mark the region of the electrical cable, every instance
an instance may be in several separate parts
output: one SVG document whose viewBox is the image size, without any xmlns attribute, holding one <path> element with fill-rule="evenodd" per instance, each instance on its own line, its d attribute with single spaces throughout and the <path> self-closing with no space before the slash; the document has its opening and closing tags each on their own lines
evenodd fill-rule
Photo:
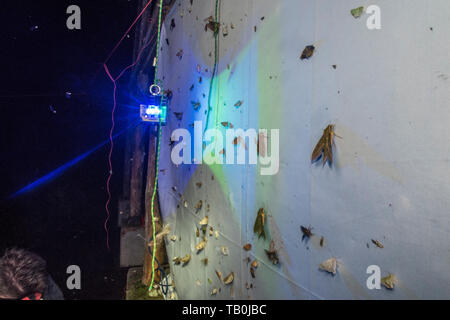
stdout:
<svg viewBox="0 0 450 320">
<path fill-rule="evenodd" d="M 150 4 L 151 4 L 152 0 L 149 0 L 149 1 L 131 25 L 127 30 L 119 41 L 116 45 L 111 51 L 107 57 L 103 64 L 106 64 L 109 60 L 115 51 L 120 45 L 126 36 L 132 28 L 137 22 L 146 10 Z"/>
<path fill-rule="evenodd" d="M 141 57 L 143 52 L 150 44 L 154 38 L 154 36 L 141 48 L 134 62 L 130 65 L 123 69 L 115 79 L 112 75 L 106 63 L 111 56 L 114 51 L 115 51 L 131 28 L 133 27 L 148 7 L 152 0 L 150 0 L 135 20 L 119 42 L 108 57 L 103 66 L 106 72 L 114 87 L 113 92 L 113 107 L 111 115 L 111 120 L 112 124 L 109 135 L 110 145 L 110 149 L 108 155 L 108 161 L 109 171 L 107 180 L 106 184 L 107 196 L 107 200 L 105 205 L 105 209 L 107 214 L 104 224 L 104 229 L 106 233 L 106 245 L 108 250 L 110 250 L 109 237 L 109 232 L 108 223 L 111 215 L 110 213 L 109 206 L 112 197 L 110 189 L 110 182 L 113 174 L 112 159 L 112 155 L 114 147 L 113 137 L 113 133 L 115 128 L 115 113 L 117 106 L 116 94 L 117 88 L 117 82 L 123 75 L 127 70 L 135 66 Z"/>
<path fill-rule="evenodd" d="M 215 47 L 214 54 L 214 63 L 212 76 L 211 76 L 209 92 L 208 97 L 208 107 L 206 121 L 204 131 L 204 135 L 208 127 L 210 112 L 212 110 L 211 103 L 211 99 L 214 80 L 217 71 L 218 55 L 218 40 L 219 28 L 218 28 L 214 30 L 214 38 L 215 42 L 214 47 Z M 215 19 L 214 23 L 215 29 L 218 23 L 218 12 L 219 0 L 216 0 L 215 9 Z"/>
<path fill-rule="evenodd" d="M 165 284 L 163 284 L 162 280 L 159 284 L 161 287 L 162 293 L 165 295 L 167 295 L 170 285 L 168 282 L 167 275 L 164 269 L 156 257 L 155 258 L 155 259 L 158 265 L 158 270 L 164 275 L 163 279 L 165 279 Z M 146 246 L 147 247 L 150 255 L 153 256 L 152 250 L 151 249 L 150 244 Z M 150 243 L 153 239 L 152 237 L 149 242 Z"/>
<path fill-rule="evenodd" d="M 159 173 L 159 159 L 160 151 L 161 129 L 161 120 L 159 117 L 158 132 L 157 150 L 156 157 L 156 166 L 154 186 L 151 202 L 151 211 L 153 239 L 156 238 L 156 227 L 154 213 L 154 202 L 157 189 Z M 156 50 L 156 57 L 154 75 L 154 84 L 158 85 L 157 72 L 159 61 L 159 55 L 160 37 L 162 14 L 162 10 L 163 0 L 160 0 L 159 16 L 158 21 L 158 26 Z M 151 282 L 149 288 L 150 292 L 153 288 L 155 272 L 156 246 L 156 241 L 154 241 L 154 246 L 152 252 L 152 275 Z"/>
</svg>

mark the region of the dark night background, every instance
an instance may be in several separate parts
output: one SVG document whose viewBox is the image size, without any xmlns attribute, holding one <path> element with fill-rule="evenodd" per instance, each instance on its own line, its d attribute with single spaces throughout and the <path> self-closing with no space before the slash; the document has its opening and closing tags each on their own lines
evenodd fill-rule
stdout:
<svg viewBox="0 0 450 320">
<path fill-rule="evenodd" d="M 1 72 L 0 101 L 0 178 L 0 251 L 12 246 L 22 247 L 38 253 L 47 260 L 50 273 L 64 292 L 66 299 L 123 299 L 125 289 L 125 271 L 119 269 L 119 229 L 117 225 L 117 203 L 122 187 L 121 169 L 124 162 L 125 134 L 116 140 L 113 158 L 114 174 L 111 185 L 112 193 L 110 229 L 111 251 L 106 249 L 106 237 L 103 226 L 106 215 L 104 206 L 107 198 L 105 187 L 108 171 L 107 163 L 108 143 L 52 180 L 11 200 L 10 195 L 108 139 L 111 122 L 112 98 L 112 84 L 102 68 L 102 63 L 137 15 L 138 0 L 17 1 L 2 1 L 0 15 L 0 68 Z M 131 63 L 134 38 L 134 28 L 108 63 L 113 75 Z M 82 273 L 82 290 L 66 290 L 66 267 L 73 264 L 80 265 Z M 68 30 L 66 26 L 66 8 L 73 3 L 81 7 L 81 30 Z M 126 75 L 118 84 L 119 100 L 125 102 L 129 79 Z M 126 122 L 120 120 L 130 115 L 130 109 L 119 107 L 117 132 L 126 127 Z M 70 99 L 65 98 L 65 91 L 73 93 Z"/>
</svg>

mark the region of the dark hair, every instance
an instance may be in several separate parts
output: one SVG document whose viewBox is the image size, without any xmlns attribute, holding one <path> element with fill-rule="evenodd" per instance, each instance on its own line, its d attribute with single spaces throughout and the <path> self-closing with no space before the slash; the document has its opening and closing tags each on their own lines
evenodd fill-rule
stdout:
<svg viewBox="0 0 450 320">
<path fill-rule="evenodd" d="M 46 261 L 38 255 L 22 249 L 17 249 L 13 248 L 5 251 L 5 254 L 0 259 L 0 298 L 7 299 L 20 299 L 35 293 L 43 293 L 47 286 L 48 274 L 46 270 Z"/>
</svg>

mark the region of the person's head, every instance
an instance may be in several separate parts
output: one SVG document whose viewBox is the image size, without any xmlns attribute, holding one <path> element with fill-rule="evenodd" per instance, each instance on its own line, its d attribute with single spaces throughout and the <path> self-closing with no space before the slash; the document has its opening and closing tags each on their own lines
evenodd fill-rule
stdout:
<svg viewBox="0 0 450 320">
<path fill-rule="evenodd" d="M 8 249 L 0 260 L 0 299 L 21 299 L 27 296 L 38 293 L 43 293 L 47 286 L 48 274 L 46 270 L 46 261 L 38 255 L 22 249 Z"/>
</svg>

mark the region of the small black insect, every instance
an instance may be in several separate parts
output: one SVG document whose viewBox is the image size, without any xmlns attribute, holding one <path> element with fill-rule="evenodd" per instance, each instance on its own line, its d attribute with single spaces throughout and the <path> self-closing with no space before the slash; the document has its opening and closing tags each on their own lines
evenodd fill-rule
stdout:
<svg viewBox="0 0 450 320">
<path fill-rule="evenodd" d="M 313 235 L 312 231 L 312 228 L 311 227 L 307 228 L 307 227 L 302 226 L 300 227 L 303 234 L 302 238 L 302 242 L 304 239 L 308 239 Z"/>
<path fill-rule="evenodd" d="M 183 112 L 173 112 L 175 116 L 178 120 L 182 120 Z"/>
</svg>

